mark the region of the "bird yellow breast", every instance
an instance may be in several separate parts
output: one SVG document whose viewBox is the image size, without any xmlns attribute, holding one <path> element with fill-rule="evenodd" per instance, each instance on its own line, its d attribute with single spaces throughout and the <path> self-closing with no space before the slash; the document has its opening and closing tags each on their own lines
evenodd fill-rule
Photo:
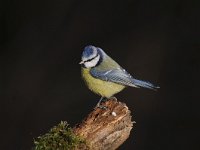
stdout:
<svg viewBox="0 0 200 150">
<path fill-rule="evenodd" d="M 82 68 L 82 76 L 86 84 L 90 90 L 91 90 L 95 93 L 100 95 L 101 96 L 109 98 L 110 97 L 119 92 L 125 88 L 125 86 L 111 82 L 105 81 L 92 77 L 89 71 L 90 71 L 90 69 L 84 68 Z"/>
</svg>

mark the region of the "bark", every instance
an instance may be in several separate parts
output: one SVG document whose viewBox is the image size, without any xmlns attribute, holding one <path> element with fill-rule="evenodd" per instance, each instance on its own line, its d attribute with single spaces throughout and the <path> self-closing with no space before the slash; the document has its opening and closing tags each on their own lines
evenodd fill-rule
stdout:
<svg viewBox="0 0 200 150">
<path fill-rule="evenodd" d="M 77 125 L 74 129 L 75 134 L 85 139 L 91 150 L 114 150 L 118 148 L 129 136 L 134 122 L 131 121 L 131 118 L 130 111 L 127 106 L 123 103 L 120 102 L 113 99 L 111 99 L 101 104 L 107 107 L 107 109 L 96 108 L 83 120 L 81 124 Z M 80 146 L 82 147 L 77 149 L 88 149 L 88 147 Z"/>
</svg>

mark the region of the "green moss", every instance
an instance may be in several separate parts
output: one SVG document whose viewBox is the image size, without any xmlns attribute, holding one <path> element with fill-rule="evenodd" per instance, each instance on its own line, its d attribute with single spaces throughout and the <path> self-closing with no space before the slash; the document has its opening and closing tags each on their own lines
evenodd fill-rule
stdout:
<svg viewBox="0 0 200 150">
<path fill-rule="evenodd" d="M 44 135 L 37 137 L 38 138 L 34 140 L 35 147 L 34 150 L 71 150 L 75 149 L 82 144 L 86 144 L 86 142 L 82 139 L 73 133 L 73 131 L 66 122 L 62 121 L 61 123 L 54 127 L 47 133 Z"/>
</svg>

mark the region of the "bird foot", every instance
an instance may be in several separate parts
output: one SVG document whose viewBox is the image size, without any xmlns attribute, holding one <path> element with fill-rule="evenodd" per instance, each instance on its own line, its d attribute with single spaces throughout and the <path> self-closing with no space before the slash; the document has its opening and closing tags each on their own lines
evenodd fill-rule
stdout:
<svg viewBox="0 0 200 150">
<path fill-rule="evenodd" d="M 96 107 L 102 109 L 106 110 L 107 108 L 107 107 L 102 105 L 101 103 L 104 102 L 106 102 L 108 99 L 104 97 L 101 97 L 101 98 L 97 104 Z"/>
<path fill-rule="evenodd" d="M 109 99 L 117 101 L 117 98 L 113 96 L 109 98 Z"/>
<path fill-rule="evenodd" d="M 101 98 L 97 104 L 96 107 L 102 109 L 106 110 L 107 109 L 109 108 L 103 105 L 102 104 L 103 101 L 104 103 L 109 100 L 113 100 L 117 101 L 117 98 L 113 96 L 109 98 L 101 97 Z"/>
</svg>

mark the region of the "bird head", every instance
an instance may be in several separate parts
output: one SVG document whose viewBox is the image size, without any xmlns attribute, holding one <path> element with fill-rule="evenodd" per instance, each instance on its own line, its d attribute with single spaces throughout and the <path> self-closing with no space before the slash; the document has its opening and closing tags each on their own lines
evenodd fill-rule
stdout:
<svg viewBox="0 0 200 150">
<path fill-rule="evenodd" d="M 79 64 L 83 65 L 85 68 L 91 68 L 96 66 L 100 60 L 100 56 L 101 58 L 99 51 L 97 47 L 90 45 L 88 46 L 86 46 L 83 51 L 81 59 L 81 62 Z"/>
</svg>

